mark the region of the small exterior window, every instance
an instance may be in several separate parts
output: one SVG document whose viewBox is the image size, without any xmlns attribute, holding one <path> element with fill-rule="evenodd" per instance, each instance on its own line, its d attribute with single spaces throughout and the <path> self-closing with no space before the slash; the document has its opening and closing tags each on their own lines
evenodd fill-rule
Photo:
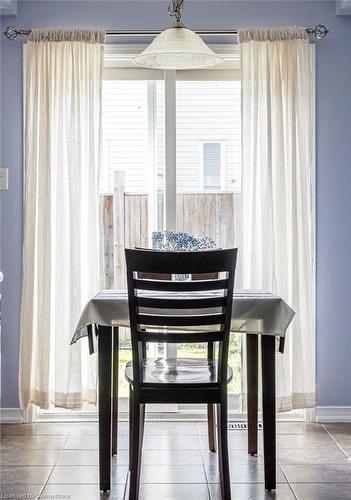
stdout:
<svg viewBox="0 0 351 500">
<path fill-rule="evenodd" d="M 222 144 L 219 142 L 204 142 L 203 145 L 203 188 L 205 190 L 221 190 L 221 176 L 222 154 Z"/>
</svg>

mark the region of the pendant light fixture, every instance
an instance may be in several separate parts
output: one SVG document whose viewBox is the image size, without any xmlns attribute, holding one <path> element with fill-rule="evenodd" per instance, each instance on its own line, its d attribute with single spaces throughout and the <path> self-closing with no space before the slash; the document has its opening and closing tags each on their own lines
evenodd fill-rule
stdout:
<svg viewBox="0 0 351 500">
<path fill-rule="evenodd" d="M 181 19 L 181 12 L 184 4 L 184 0 L 171 0 L 168 10 L 170 16 L 175 17 L 175 26 L 164 31 L 157 35 L 150 45 L 139 54 L 133 61 L 135 65 L 151 68 L 169 70 L 177 70 L 196 69 L 210 67 L 218 64 L 222 62 L 222 58 L 215 54 L 205 43 L 198 34 L 184 26 Z"/>
</svg>

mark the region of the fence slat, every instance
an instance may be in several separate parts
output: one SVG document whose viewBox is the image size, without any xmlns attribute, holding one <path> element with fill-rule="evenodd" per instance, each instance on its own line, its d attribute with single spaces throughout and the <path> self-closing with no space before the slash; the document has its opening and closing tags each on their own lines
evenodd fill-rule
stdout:
<svg viewBox="0 0 351 500">
<path fill-rule="evenodd" d="M 113 197 L 110 195 L 100 196 L 100 237 L 101 247 L 100 262 L 102 274 L 102 280 L 101 287 L 108 289 L 113 288 L 114 284 L 114 244 L 113 237 L 114 233 L 113 228 Z"/>
<path fill-rule="evenodd" d="M 114 280 L 114 288 L 125 288 L 126 279 L 125 274 L 125 257 L 124 253 L 125 243 L 125 209 L 124 205 L 125 191 L 125 175 L 124 171 L 116 171 L 114 174 L 113 208 L 114 220 L 113 218 L 114 246 L 114 267 L 115 271 Z"/>
</svg>

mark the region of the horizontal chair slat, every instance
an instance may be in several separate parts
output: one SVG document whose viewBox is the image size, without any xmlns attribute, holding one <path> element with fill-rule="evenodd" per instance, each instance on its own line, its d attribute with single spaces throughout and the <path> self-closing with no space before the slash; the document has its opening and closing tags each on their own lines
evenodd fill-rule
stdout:
<svg viewBox="0 0 351 500">
<path fill-rule="evenodd" d="M 143 333 L 145 332 L 139 334 L 139 340 L 147 342 L 156 342 L 179 343 L 199 343 L 212 341 L 215 342 L 223 340 L 223 332 L 219 331 L 214 332 L 184 333 L 173 333 L 151 332 Z"/>
<path fill-rule="evenodd" d="M 134 288 L 141 290 L 149 290 L 181 292 L 194 291 L 202 291 L 219 290 L 226 289 L 228 285 L 228 279 L 209 280 L 187 281 L 169 281 L 147 280 L 134 279 Z"/>
<path fill-rule="evenodd" d="M 177 384 L 148 384 L 142 383 L 140 393 L 140 402 L 153 403 L 169 403 L 171 402 L 179 404 L 196 403 L 221 403 L 221 386 L 212 382 L 208 384 L 198 384 L 198 388 L 193 386 L 197 384 L 180 384 L 177 388 Z"/>
<path fill-rule="evenodd" d="M 136 305 L 140 307 L 153 308 L 185 309 L 195 309 L 210 308 L 221 307 L 225 306 L 227 298 L 224 296 L 222 297 L 203 298 L 189 299 L 184 298 L 174 299 L 154 298 L 144 297 L 135 297 Z"/>
<path fill-rule="evenodd" d="M 213 250 L 204 250 L 192 252 L 186 252 L 169 251 L 165 252 L 154 250 L 142 251 L 144 250 L 125 249 L 126 256 L 129 269 L 140 272 L 149 273 L 196 274 L 226 272 L 235 270 L 235 249 Z M 184 253 L 187 253 L 186 258 L 184 258 Z"/>
<path fill-rule="evenodd" d="M 175 316 L 162 316 L 158 315 L 136 314 L 137 324 L 148 325 L 171 326 L 192 326 L 211 325 L 215 325 L 224 324 L 225 318 L 225 314 L 218 314 L 198 316 L 181 316 L 183 315 Z"/>
</svg>

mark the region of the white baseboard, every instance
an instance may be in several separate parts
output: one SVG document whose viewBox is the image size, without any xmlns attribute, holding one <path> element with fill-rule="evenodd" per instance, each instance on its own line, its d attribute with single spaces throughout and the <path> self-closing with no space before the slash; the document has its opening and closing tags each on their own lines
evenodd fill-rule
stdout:
<svg viewBox="0 0 351 500">
<path fill-rule="evenodd" d="M 80 421 L 87 422 L 91 422 L 98 421 L 98 414 L 93 412 L 89 412 L 81 411 L 82 412 L 75 411 L 59 412 L 52 411 L 48 412 L 38 413 L 35 417 L 35 422 L 82 422 Z"/>
<path fill-rule="evenodd" d="M 351 406 L 318 406 L 316 409 L 316 423 L 334 423 L 351 422 Z"/>
<path fill-rule="evenodd" d="M 1 408 L 0 411 L 0 423 L 3 424 L 9 423 L 14 424 L 23 423 L 23 410 L 19 408 Z"/>
</svg>

